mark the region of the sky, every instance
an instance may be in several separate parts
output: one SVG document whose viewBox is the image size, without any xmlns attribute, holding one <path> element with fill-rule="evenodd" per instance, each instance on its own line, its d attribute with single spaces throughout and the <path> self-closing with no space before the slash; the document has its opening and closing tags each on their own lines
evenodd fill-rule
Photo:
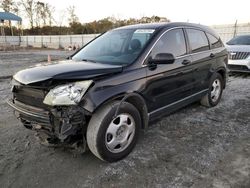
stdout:
<svg viewBox="0 0 250 188">
<path fill-rule="evenodd" d="M 117 0 L 90 0 L 86 1 L 80 0 L 39 0 L 49 3 L 55 7 L 56 19 L 63 16 L 63 10 L 73 4 L 76 8 L 76 13 L 79 17 L 80 21 L 84 23 L 104 18 L 110 16 L 123 19 L 126 18 L 139 18 L 143 16 L 150 16 L 155 15 L 159 16 L 166 17 L 172 21 L 185 21 L 208 25 L 225 24 L 230 24 L 235 23 L 236 19 L 240 23 L 246 23 L 250 22 L 250 0 L 239 0 L 235 1 L 225 0 L 206 0 L 208 1 L 200 0 L 153 0 L 149 1 L 143 0 L 125 0 L 121 1 Z M 68 22 L 66 18 L 64 22 Z M 64 17 L 68 16 L 66 14 Z"/>
<path fill-rule="evenodd" d="M 76 13 L 82 23 L 98 20 L 106 17 L 113 16 L 120 19 L 133 18 L 139 18 L 143 16 L 150 16 L 154 15 L 166 17 L 172 21 L 180 21 L 198 23 L 207 25 L 228 24 L 233 24 L 237 19 L 239 23 L 250 23 L 250 0 L 239 0 L 235 1 L 225 0 L 209 0 L 205 1 L 199 0 L 152 0 L 148 1 L 144 0 L 125 0 L 121 1 L 117 0 L 90 0 L 86 1 L 80 0 L 39 0 L 50 4 L 55 7 L 55 11 L 54 16 L 58 23 L 63 21 L 63 25 L 67 25 L 67 7 L 74 5 L 76 8 Z"/>
</svg>

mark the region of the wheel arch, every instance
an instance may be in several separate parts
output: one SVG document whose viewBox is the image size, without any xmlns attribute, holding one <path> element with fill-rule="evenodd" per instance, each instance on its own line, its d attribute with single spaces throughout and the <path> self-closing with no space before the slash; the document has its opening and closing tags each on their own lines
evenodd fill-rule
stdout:
<svg viewBox="0 0 250 188">
<path fill-rule="evenodd" d="M 120 103 L 117 110 L 115 111 L 118 112 L 119 110 L 119 108 L 122 102 L 127 102 L 133 105 L 138 111 L 140 115 L 142 124 L 142 129 L 146 129 L 148 126 L 149 119 L 148 116 L 148 111 L 146 103 L 144 99 L 139 93 L 135 92 L 131 92 L 129 93 L 124 93 L 114 96 L 111 97 L 106 100 L 102 103 L 97 106 L 92 113 L 95 113 L 96 110 L 100 108 L 104 105 L 108 103 L 110 103 L 116 100 L 117 101 L 121 102 Z"/>
<path fill-rule="evenodd" d="M 223 80 L 223 89 L 225 89 L 226 85 L 227 77 L 227 73 L 226 69 L 222 68 L 221 68 L 216 71 L 216 72 L 222 76 Z"/>
</svg>

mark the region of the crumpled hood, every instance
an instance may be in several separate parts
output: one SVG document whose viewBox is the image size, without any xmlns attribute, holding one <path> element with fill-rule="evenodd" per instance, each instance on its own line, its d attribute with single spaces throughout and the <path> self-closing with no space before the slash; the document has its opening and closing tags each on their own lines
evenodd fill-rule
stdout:
<svg viewBox="0 0 250 188">
<path fill-rule="evenodd" d="M 21 83 L 26 85 L 48 80 L 52 79 L 59 80 L 79 80 L 92 79 L 95 77 L 104 75 L 108 74 L 117 73 L 122 71 L 122 66 L 104 64 L 88 62 L 78 62 L 71 60 L 65 60 L 67 61 L 62 61 L 60 62 L 42 65 L 35 67 L 19 71 L 14 75 L 14 79 Z"/>
<path fill-rule="evenodd" d="M 226 49 L 230 52 L 250 52 L 250 45 L 226 45 Z"/>
</svg>

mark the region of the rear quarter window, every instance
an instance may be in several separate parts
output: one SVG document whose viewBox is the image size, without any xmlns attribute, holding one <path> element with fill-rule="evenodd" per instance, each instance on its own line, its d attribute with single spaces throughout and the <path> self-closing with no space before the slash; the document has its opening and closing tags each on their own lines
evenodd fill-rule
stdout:
<svg viewBox="0 0 250 188">
<path fill-rule="evenodd" d="M 186 29 L 188 38 L 189 39 L 189 43 L 192 51 L 192 53 L 201 52 L 207 50 L 209 50 L 209 45 L 208 40 L 204 32 L 200 30 L 194 29 Z"/>
<path fill-rule="evenodd" d="M 220 39 L 208 33 L 206 33 L 211 45 L 211 49 L 213 49 L 218 48 L 223 46 L 223 45 Z"/>
</svg>

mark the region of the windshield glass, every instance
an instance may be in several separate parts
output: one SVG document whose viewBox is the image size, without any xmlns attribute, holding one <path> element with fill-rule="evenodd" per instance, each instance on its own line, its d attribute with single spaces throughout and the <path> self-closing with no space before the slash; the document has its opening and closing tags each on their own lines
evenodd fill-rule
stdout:
<svg viewBox="0 0 250 188">
<path fill-rule="evenodd" d="M 250 45 L 250 35 L 246 35 L 248 36 L 238 36 L 230 40 L 227 44 L 230 45 Z"/>
<path fill-rule="evenodd" d="M 119 30 L 115 30 L 107 32 L 90 43 L 73 56 L 72 59 L 78 61 L 86 61 L 102 63 L 108 64 L 119 65 L 126 65 L 132 63 L 139 55 L 142 50 L 148 42 L 152 36 L 155 30 L 153 29 L 121 29 Z"/>
</svg>

